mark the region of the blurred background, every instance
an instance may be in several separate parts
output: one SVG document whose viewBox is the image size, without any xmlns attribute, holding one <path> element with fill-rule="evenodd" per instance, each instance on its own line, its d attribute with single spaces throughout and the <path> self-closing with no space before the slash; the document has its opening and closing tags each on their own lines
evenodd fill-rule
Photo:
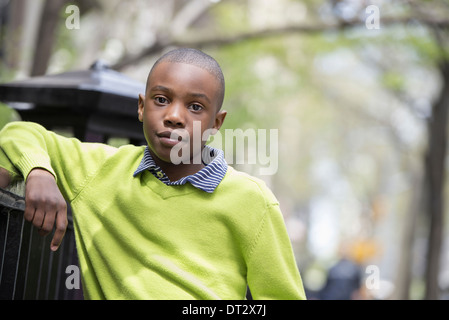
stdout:
<svg viewBox="0 0 449 320">
<path fill-rule="evenodd" d="M 222 67 L 227 83 L 224 107 L 229 113 L 222 129 L 279 129 L 278 169 L 275 175 L 260 176 L 270 187 L 280 202 L 299 268 L 310 299 L 449 299 L 449 279 L 448 192 L 446 175 L 448 168 L 447 146 L 449 97 L 449 1 L 445 0 L 312 0 L 77 0 L 0 0 L 0 83 L 77 70 L 86 70 L 98 60 L 132 79 L 144 83 L 151 66 L 161 54 L 175 47 L 192 47 L 200 49 L 216 58 Z M 20 120 L 20 115 L 7 104 L 0 104 L 0 128 L 10 121 Z M 236 168 L 258 176 L 258 164 L 235 165 Z M 130 143 L 125 138 L 108 140 L 111 145 Z"/>
</svg>

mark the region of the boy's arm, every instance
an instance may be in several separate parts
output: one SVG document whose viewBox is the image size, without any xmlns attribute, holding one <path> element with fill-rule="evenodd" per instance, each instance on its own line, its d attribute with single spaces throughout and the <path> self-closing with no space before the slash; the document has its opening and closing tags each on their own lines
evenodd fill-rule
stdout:
<svg viewBox="0 0 449 320">
<path fill-rule="evenodd" d="M 26 181 L 30 172 L 36 168 L 45 169 L 53 175 L 60 190 L 67 201 L 72 201 L 82 189 L 87 181 L 95 174 L 109 155 L 115 152 L 117 149 L 103 144 L 91 143 L 83 143 L 74 138 L 66 138 L 46 129 L 40 125 L 32 122 L 17 121 L 9 123 L 0 132 L 0 166 L 8 170 L 14 178 L 18 175 Z"/>
<path fill-rule="evenodd" d="M 47 171 L 42 169 L 36 168 L 31 171 L 28 176 L 25 193 L 26 204 L 24 214 L 24 218 L 38 228 L 40 235 L 44 236 L 50 233 L 55 225 L 55 232 L 51 242 L 51 250 L 56 251 L 59 247 L 65 234 L 67 226 L 67 210 L 66 203 L 57 186 L 53 175 Z M 20 174 L 0 147 L 0 188 L 7 188 L 13 180 L 19 178 Z M 41 192 L 43 190 L 46 192 Z"/>
<path fill-rule="evenodd" d="M 0 168 L 0 188 L 6 188 L 10 184 L 11 178 L 10 173 L 5 169 L 1 167 Z"/>
<path fill-rule="evenodd" d="M 6 188 L 16 179 L 21 179 L 21 176 L 19 171 L 17 170 L 3 151 L 0 143 L 0 188 Z"/>
<path fill-rule="evenodd" d="M 76 139 L 62 137 L 50 131 L 37 124 L 29 122 L 11 122 L 0 131 L 0 165 L 3 169 L 0 173 L 0 182 L 5 184 L 9 180 L 21 177 L 26 181 L 25 198 L 26 207 L 24 217 L 39 229 L 41 234 L 45 235 L 51 231 L 55 224 L 56 230 L 51 246 L 52 251 L 58 248 L 64 235 L 67 223 L 66 204 L 65 200 L 71 201 L 79 193 L 90 176 L 96 172 L 112 148 L 104 145 L 82 143 Z"/>
<path fill-rule="evenodd" d="M 270 299 L 281 300 L 306 299 L 302 281 L 294 256 L 290 240 L 287 233 L 281 212 L 277 204 L 273 204 L 268 207 L 268 211 L 265 215 L 256 234 L 256 240 L 251 249 L 248 261 L 248 269 L 247 278 L 252 297 L 255 299 L 265 300 Z"/>
</svg>

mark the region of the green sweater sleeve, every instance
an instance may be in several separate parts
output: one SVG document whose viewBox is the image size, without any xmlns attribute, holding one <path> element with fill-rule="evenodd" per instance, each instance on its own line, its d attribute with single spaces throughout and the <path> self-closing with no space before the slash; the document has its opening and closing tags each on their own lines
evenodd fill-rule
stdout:
<svg viewBox="0 0 449 320">
<path fill-rule="evenodd" d="M 9 159 L 0 146 L 0 167 L 7 170 L 9 173 L 11 180 L 11 182 L 17 180 L 22 180 L 22 178 L 21 174 Z"/>
<path fill-rule="evenodd" d="M 285 226 L 281 211 L 278 204 L 272 204 L 268 206 L 267 211 L 258 228 L 250 253 L 248 260 L 248 272 L 247 276 L 249 288 L 254 299 L 261 300 L 275 299 L 278 300 L 293 300 L 297 299 L 301 300 L 306 298 L 301 277 L 298 270 L 289 238 Z"/>
<path fill-rule="evenodd" d="M 116 149 L 106 145 L 95 143 L 83 143 L 74 138 L 67 138 L 56 134 L 35 123 L 20 121 L 7 124 L 0 132 L 0 166 L 9 171 L 13 177 L 21 175 L 25 180 L 32 169 L 37 168 L 42 168 L 47 170 L 55 176 L 58 186 L 66 200 L 73 200 L 86 183 L 97 171 L 109 154 L 113 153 Z"/>
</svg>

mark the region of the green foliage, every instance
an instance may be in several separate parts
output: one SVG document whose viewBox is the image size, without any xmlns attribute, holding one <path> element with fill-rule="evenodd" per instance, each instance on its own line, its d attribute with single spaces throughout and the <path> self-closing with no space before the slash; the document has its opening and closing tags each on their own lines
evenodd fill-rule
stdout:
<svg viewBox="0 0 449 320">
<path fill-rule="evenodd" d="M 390 89 L 394 91 L 401 91 L 404 87 L 406 79 L 405 79 L 403 74 L 392 71 L 390 72 L 385 72 L 382 76 L 382 80 L 381 78 L 382 83 L 385 87 Z"/>
<path fill-rule="evenodd" d="M 17 112 L 12 109 L 6 105 L 2 103 L 0 103 L 0 130 L 8 123 L 12 121 L 16 121 L 20 120 L 20 117 Z"/>
<path fill-rule="evenodd" d="M 233 1 L 224 1 L 219 5 L 215 6 L 211 9 L 211 13 L 214 20 L 214 30 L 220 34 L 227 35 L 225 34 L 232 35 L 245 29 L 249 29 L 248 14 L 247 1 L 235 0 Z"/>
</svg>

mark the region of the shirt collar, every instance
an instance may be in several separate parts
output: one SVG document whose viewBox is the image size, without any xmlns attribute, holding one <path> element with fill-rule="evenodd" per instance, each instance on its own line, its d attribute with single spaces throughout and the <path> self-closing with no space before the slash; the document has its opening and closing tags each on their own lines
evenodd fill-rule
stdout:
<svg viewBox="0 0 449 320">
<path fill-rule="evenodd" d="M 133 175 L 135 177 L 140 173 L 144 171 L 149 170 L 154 176 L 167 185 L 182 185 L 189 182 L 195 187 L 209 193 L 212 193 L 223 179 L 227 171 L 227 164 L 225 160 L 223 151 L 206 145 L 202 154 L 202 160 L 205 165 L 206 166 L 196 173 L 182 178 L 176 181 L 170 181 L 168 177 L 154 161 L 150 153 L 148 146 L 145 149 L 141 162 Z"/>
</svg>

